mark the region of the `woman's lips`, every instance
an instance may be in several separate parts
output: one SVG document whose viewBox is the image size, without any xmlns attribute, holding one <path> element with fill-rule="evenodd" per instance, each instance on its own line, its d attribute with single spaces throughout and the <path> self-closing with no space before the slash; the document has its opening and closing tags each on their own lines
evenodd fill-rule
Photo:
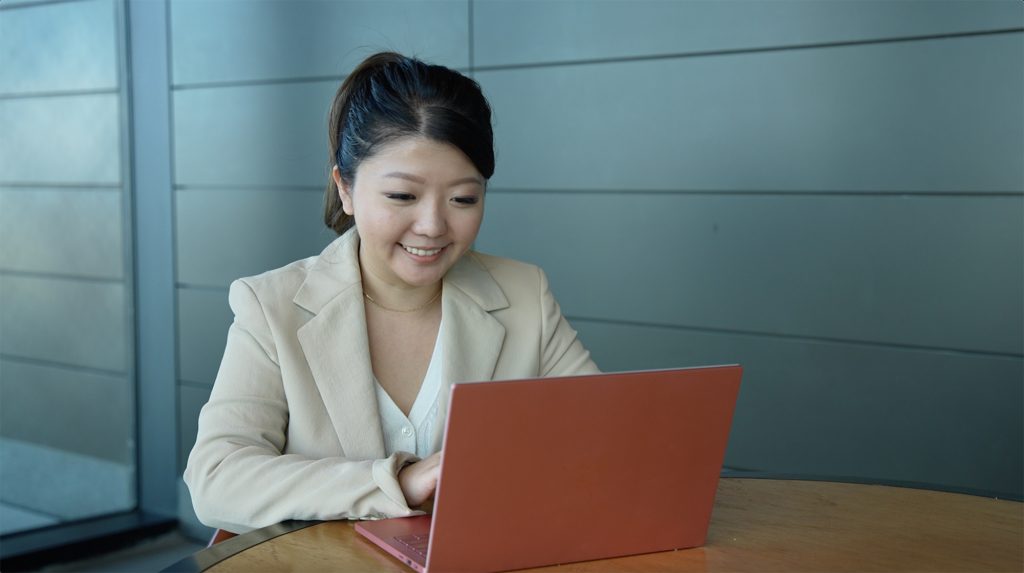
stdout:
<svg viewBox="0 0 1024 573">
<path fill-rule="evenodd" d="M 413 247 L 402 245 L 405 250 L 410 253 L 419 256 L 425 257 L 429 257 L 435 255 L 441 251 L 445 247 L 441 247 L 430 249 L 425 249 Z"/>
<path fill-rule="evenodd" d="M 435 261 L 441 257 L 447 246 L 430 248 L 411 247 L 398 243 L 407 254 L 411 258 L 415 261 L 427 263 Z"/>
</svg>

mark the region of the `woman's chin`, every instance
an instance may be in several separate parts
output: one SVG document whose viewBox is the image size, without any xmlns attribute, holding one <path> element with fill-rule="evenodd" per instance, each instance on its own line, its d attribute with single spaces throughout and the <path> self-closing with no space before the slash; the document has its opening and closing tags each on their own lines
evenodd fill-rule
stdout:
<svg viewBox="0 0 1024 573">
<path fill-rule="evenodd" d="M 438 270 L 430 269 L 410 269 L 405 272 L 399 272 L 395 273 L 398 278 L 408 286 L 416 288 L 431 286 L 437 283 L 443 279 L 445 273 Z M 443 270 L 447 271 L 447 267 Z"/>
</svg>

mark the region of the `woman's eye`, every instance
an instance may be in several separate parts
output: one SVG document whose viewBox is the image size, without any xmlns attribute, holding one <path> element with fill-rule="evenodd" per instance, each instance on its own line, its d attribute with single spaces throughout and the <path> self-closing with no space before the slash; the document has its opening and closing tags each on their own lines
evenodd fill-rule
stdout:
<svg viewBox="0 0 1024 573">
<path fill-rule="evenodd" d="M 412 194 L 406 193 L 387 193 L 386 196 L 389 199 L 400 201 L 410 201 L 416 198 Z"/>
<path fill-rule="evenodd" d="M 478 197 L 457 197 L 453 199 L 456 203 L 464 205 L 474 205 L 478 203 Z"/>
</svg>

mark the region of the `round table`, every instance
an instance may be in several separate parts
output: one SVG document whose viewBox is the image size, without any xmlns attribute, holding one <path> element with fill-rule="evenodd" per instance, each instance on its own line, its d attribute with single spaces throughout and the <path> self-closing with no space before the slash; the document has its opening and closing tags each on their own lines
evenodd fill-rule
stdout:
<svg viewBox="0 0 1024 573">
<path fill-rule="evenodd" d="M 698 548 L 556 566 L 562 572 L 635 571 L 951 571 L 1024 571 L 1024 503 L 969 495 L 892 486 L 798 480 L 722 478 L 719 486 L 706 545 Z M 208 571 L 212 573 L 275 571 L 412 571 L 356 533 L 351 521 L 329 522 L 290 522 L 241 535 L 183 560 L 164 571 Z"/>
</svg>

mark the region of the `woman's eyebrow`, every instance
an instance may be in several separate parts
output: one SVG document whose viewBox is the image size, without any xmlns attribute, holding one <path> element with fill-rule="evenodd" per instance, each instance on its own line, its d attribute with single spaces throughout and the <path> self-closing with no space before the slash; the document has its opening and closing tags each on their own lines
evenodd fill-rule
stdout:
<svg viewBox="0 0 1024 573">
<path fill-rule="evenodd" d="M 389 172 L 382 177 L 384 177 L 401 179 L 422 184 L 426 183 L 426 180 L 420 177 L 410 174 L 402 172 Z"/>
<path fill-rule="evenodd" d="M 421 184 L 425 184 L 426 180 L 418 176 L 403 172 L 394 171 L 384 174 L 383 177 L 402 179 Z M 469 176 L 452 181 L 447 184 L 447 187 L 451 187 L 462 184 L 469 183 L 473 183 L 484 186 L 483 180 L 474 176 Z"/>
<path fill-rule="evenodd" d="M 459 185 L 470 183 L 476 184 L 481 186 L 481 187 L 485 186 L 483 180 L 477 177 L 472 176 L 461 178 L 448 183 L 448 188 L 453 187 Z"/>
</svg>

